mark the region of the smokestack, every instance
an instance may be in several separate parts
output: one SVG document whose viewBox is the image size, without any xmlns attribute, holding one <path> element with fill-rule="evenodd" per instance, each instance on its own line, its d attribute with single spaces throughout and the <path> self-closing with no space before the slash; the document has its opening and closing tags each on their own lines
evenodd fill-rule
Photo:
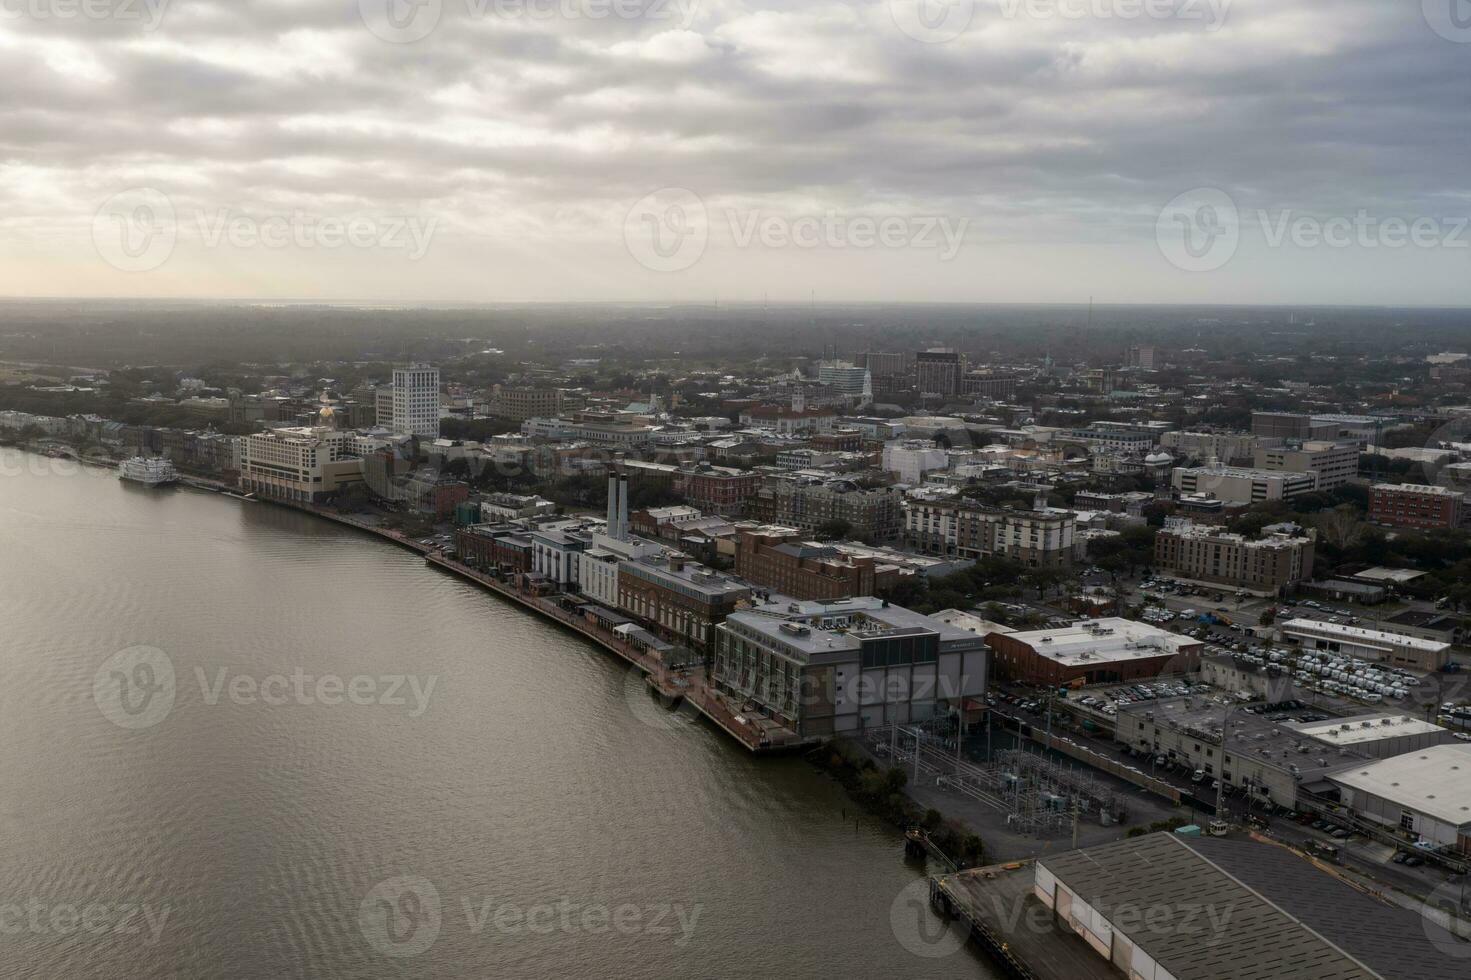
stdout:
<svg viewBox="0 0 1471 980">
<path fill-rule="evenodd" d="M 618 540 L 627 541 L 629 534 L 629 480 L 625 473 L 619 475 L 619 501 Z"/>
</svg>

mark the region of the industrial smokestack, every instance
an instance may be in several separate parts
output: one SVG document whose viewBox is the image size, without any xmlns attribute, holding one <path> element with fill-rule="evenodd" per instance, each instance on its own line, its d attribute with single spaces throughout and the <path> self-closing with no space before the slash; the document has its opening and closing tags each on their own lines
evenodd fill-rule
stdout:
<svg viewBox="0 0 1471 980">
<path fill-rule="evenodd" d="M 625 473 L 618 476 L 619 492 L 618 496 L 619 504 L 617 540 L 626 541 L 629 535 L 629 481 Z"/>
</svg>

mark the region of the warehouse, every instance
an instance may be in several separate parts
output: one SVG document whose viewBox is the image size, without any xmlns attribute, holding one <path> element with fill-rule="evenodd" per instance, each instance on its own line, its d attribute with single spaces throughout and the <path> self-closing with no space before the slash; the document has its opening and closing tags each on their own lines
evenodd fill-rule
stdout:
<svg viewBox="0 0 1471 980">
<path fill-rule="evenodd" d="M 1421 920 L 1415 913 L 1377 902 L 1281 848 L 1246 840 L 1159 833 L 1039 859 L 1035 868 L 1034 896 L 1098 953 L 1134 980 L 1241 980 L 1246 977 L 1279 980 L 1425 980 L 1465 976 L 1465 962 L 1427 940 Z"/>
<path fill-rule="evenodd" d="M 1471 744 L 1454 742 L 1386 759 L 1368 766 L 1354 767 L 1327 777 L 1340 790 L 1342 803 L 1364 818 L 1395 829 L 1417 834 L 1421 839 L 1471 855 Z"/>
<path fill-rule="evenodd" d="M 1402 714 L 1374 714 L 1314 722 L 1287 722 L 1282 726 L 1329 746 L 1343 748 L 1377 759 L 1385 759 L 1452 741 L 1452 733 L 1437 725 Z"/>
<path fill-rule="evenodd" d="M 1262 715 L 1242 710 L 1236 705 L 1198 697 L 1185 697 L 1132 703 L 1117 711 L 1116 740 L 1140 753 L 1168 763 L 1187 765 L 1256 801 L 1268 800 L 1279 807 L 1296 808 L 1303 788 L 1319 785 L 1329 773 L 1369 763 L 1370 757 L 1345 746 L 1332 751 Z"/>
<path fill-rule="evenodd" d="M 1403 667 L 1425 673 L 1440 670 L 1448 662 L 1450 644 L 1402 634 L 1317 620 L 1293 619 L 1281 624 L 1281 635 L 1286 640 L 1299 642 L 1303 649 L 1332 652 Z"/>
</svg>

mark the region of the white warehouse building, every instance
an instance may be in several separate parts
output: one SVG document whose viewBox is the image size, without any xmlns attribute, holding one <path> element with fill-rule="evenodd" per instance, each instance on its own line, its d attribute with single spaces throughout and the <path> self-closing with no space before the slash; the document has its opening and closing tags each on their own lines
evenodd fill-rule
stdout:
<svg viewBox="0 0 1471 980">
<path fill-rule="evenodd" d="M 1394 829 L 1410 832 L 1438 846 L 1449 847 L 1471 857 L 1471 744 L 1452 742 L 1386 759 L 1367 766 L 1349 768 L 1326 777 L 1339 788 L 1342 803 L 1361 817 Z"/>
<path fill-rule="evenodd" d="M 1444 642 L 1380 630 L 1316 620 L 1293 619 L 1281 624 L 1280 632 L 1284 640 L 1296 640 L 1304 650 L 1324 651 L 1426 672 L 1439 670 L 1449 659 L 1450 644 Z"/>
</svg>

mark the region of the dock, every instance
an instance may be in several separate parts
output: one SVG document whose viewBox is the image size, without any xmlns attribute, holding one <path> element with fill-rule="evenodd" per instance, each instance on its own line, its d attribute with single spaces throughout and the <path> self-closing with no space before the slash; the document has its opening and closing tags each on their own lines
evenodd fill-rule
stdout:
<svg viewBox="0 0 1471 980">
<path fill-rule="evenodd" d="M 930 902 L 942 917 L 962 920 L 970 927 L 970 938 L 1010 975 L 1021 980 L 1118 980 L 1119 975 L 1104 958 L 1053 914 L 1033 893 L 1034 865 L 1029 861 L 967 870 L 933 877 L 930 881 Z"/>
</svg>

